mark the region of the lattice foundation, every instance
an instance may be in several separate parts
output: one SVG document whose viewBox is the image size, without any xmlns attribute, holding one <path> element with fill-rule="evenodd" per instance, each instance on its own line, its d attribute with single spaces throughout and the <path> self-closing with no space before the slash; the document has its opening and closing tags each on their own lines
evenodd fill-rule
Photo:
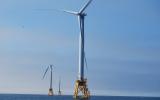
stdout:
<svg viewBox="0 0 160 100">
<path fill-rule="evenodd" d="M 78 98 L 80 96 L 78 96 L 81 91 L 82 95 L 82 98 L 89 98 L 90 97 L 90 93 L 87 86 L 87 80 L 86 79 L 82 81 L 81 80 L 77 80 L 75 84 L 74 94 L 74 98 Z"/>
<path fill-rule="evenodd" d="M 51 88 L 50 87 L 48 95 L 51 96 L 53 96 L 53 89 Z"/>
</svg>

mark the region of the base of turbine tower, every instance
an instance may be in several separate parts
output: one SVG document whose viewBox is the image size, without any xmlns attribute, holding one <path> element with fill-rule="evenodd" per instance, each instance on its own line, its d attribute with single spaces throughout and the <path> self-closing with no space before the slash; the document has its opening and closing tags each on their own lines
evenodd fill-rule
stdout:
<svg viewBox="0 0 160 100">
<path fill-rule="evenodd" d="M 90 91 L 88 90 L 87 83 L 87 79 L 83 79 L 85 80 L 76 80 L 75 85 L 74 94 L 74 98 L 80 98 L 78 97 L 88 99 L 90 96 Z M 78 96 L 80 92 L 82 93 L 82 97 Z"/>
<path fill-rule="evenodd" d="M 51 96 L 53 96 L 53 89 L 51 88 L 50 87 L 48 95 Z"/>
<path fill-rule="evenodd" d="M 58 94 L 59 96 L 62 95 L 61 91 L 58 91 Z"/>
</svg>

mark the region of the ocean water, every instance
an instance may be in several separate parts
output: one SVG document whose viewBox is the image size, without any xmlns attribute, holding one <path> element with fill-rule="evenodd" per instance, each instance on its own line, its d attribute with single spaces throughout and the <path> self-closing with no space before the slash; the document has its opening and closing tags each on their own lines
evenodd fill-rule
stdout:
<svg viewBox="0 0 160 100">
<path fill-rule="evenodd" d="M 15 94 L 0 94 L 0 100 L 85 100 L 83 99 L 73 99 L 73 97 L 71 96 L 55 96 L 39 95 L 31 95 Z M 132 97 L 116 96 L 93 96 L 88 100 L 160 100 L 160 97 Z"/>
</svg>

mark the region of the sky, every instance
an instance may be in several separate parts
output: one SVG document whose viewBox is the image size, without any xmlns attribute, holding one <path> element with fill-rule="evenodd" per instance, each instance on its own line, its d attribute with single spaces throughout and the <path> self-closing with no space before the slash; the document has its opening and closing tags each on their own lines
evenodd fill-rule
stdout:
<svg viewBox="0 0 160 100">
<path fill-rule="evenodd" d="M 87 15 L 85 19 L 85 49 L 88 66 L 88 69 L 85 69 L 85 76 L 88 80 L 88 85 L 89 89 L 93 95 L 102 95 L 125 96 L 160 96 L 160 17 L 160 0 L 94 0 L 86 10 Z M 77 17 L 60 11 L 64 9 L 69 10 L 78 11 L 84 4 L 88 0 L 0 0 L 0 93 L 10 93 L 33 94 L 47 94 L 49 86 L 49 72 L 44 80 L 42 80 L 43 74 L 48 65 L 52 64 L 55 66 L 53 70 L 53 87 L 55 94 L 57 94 L 58 88 L 58 83 L 60 76 L 62 82 L 61 86 L 63 94 L 73 94 L 75 80 L 77 79 L 78 71 L 78 43 L 79 31 Z"/>
</svg>

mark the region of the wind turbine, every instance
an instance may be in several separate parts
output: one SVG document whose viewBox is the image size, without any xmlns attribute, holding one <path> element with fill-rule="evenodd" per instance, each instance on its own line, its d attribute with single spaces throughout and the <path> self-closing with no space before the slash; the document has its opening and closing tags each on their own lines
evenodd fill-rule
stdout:
<svg viewBox="0 0 160 100">
<path fill-rule="evenodd" d="M 46 70 L 43 76 L 43 80 L 44 78 L 45 77 L 47 72 L 50 70 L 50 76 L 51 74 L 50 79 L 50 86 L 48 95 L 50 96 L 54 95 L 53 94 L 52 81 L 52 75 L 53 65 L 49 65 Z"/>
<path fill-rule="evenodd" d="M 61 89 L 61 78 L 59 78 L 59 82 L 58 86 L 59 84 L 58 95 L 61 95 L 62 94 Z"/>
<path fill-rule="evenodd" d="M 78 76 L 78 80 L 76 80 L 74 93 L 74 97 L 77 98 L 78 96 L 79 91 L 81 91 L 83 95 L 84 98 L 88 98 L 90 95 L 90 93 L 87 87 L 87 79 L 84 78 L 84 66 L 85 58 L 84 45 L 84 41 L 85 43 L 84 38 L 84 22 L 85 16 L 88 14 L 84 13 L 85 10 L 89 5 L 92 1 L 93 0 L 89 0 L 84 6 L 84 7 L 81 8 L 78 12 L 72 11 L 70 11 L 64 10 L 64 12 L 72 14 L 78 17 L 79 26 L 80 30 L 79 43 L 79 67 Z"/>
</svg>

